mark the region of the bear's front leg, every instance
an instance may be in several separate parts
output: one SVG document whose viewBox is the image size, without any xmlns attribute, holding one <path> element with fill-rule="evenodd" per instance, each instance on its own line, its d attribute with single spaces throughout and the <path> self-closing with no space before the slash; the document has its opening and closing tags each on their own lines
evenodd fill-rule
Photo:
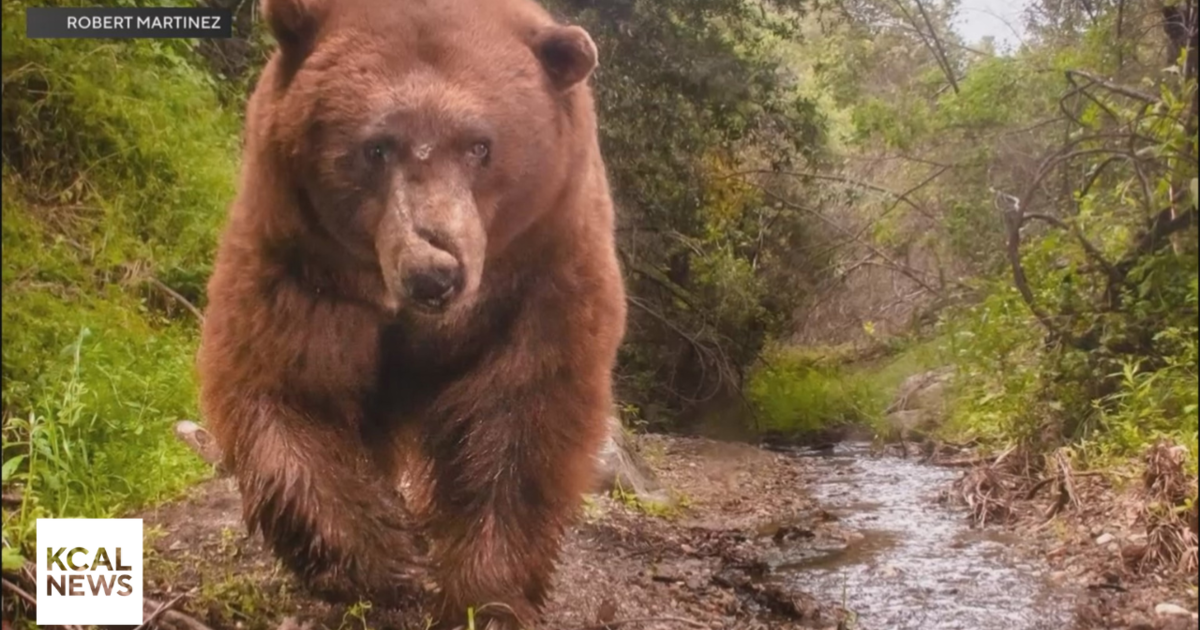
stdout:
<svg viewBox="0 0 1200 630">
<path fill-rule="evenodd" d="M 416 596 L 426 561 L 416 528 L 398 493 L 384 481 L 386 477 L 375 465 L 353 431 L 344 426 L 265 398 L 246 397 L 249 402 L 240 408 L 236 432 L 224 446 L 227 464 L 236 474 L 243 499 L 244 518 L 252 533 L 259 530 L 276 556 L 308 585 L 322 595 L 339 599 L 377 598 L 380 604 L 400 603 Z"/>
<path fill-rule="evenodd" d="M 445 628 L 464 627 L 468 608 L 475 610 L 476 628 L 530 629 L 538 618 L 560 550 L 562 537 L 579 507 L 595 472 L 594 455 L 602 443 L 610 399 L 608 374 L 598 373 L 591 379 L 564 369 L 546 377 L 521 380 L 522 375 L 498 362 L 483 371 L 487 376 L 453 387 L 429 419 L 424 446 L 432 464 L 433 505 L 430 528 L 443 595 L 442 623 Z"/>
</svg>

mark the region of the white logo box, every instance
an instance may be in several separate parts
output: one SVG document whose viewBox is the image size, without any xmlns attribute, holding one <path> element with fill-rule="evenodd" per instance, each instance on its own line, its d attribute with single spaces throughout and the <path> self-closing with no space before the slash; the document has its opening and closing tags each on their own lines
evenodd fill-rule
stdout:
<svg viewBox="0 0 1200 630">
<path fill-rule="evenodd" d="M 143 519 L 38 519 L 36 524 L 37 606 L 36 625 L 141 625 L 143 621 Z"/>
</svg>

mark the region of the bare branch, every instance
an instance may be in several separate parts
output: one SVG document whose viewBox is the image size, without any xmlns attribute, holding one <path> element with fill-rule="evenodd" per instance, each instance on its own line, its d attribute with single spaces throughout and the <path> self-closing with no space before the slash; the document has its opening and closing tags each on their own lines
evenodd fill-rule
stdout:
<svg viewBox="0 0 1200 630">
<path fill-rule="evenodd" d="M 727 177 L 743 177 L 747 175 L 779 175 L 797 178 L 809 178 L 817 180 L 835 182 L 866 189 L 892 197 L 907 205 L 923 217 L 932 220 L 937 220 L 925 208 L 913 200 L 908 194 L 897 192 L 873 183 L 846 176 L 809 172 L 792 172 L 764 170 L 757 170 L 741 171 L 730 175 Z"/>
<path fill-rule="evenodd" d="M 642 263 L 622 248 L 618 248 L 618 254 L 624 264 L 632 271 L 665 289 L 693 311 L 700 312 L 696 305 L 696 300 L 687 290 L 673 282 L 660 272 Z"/>
<path fill-rule="evenodd" d="M 920 0 L 914 0 L 929 32 L 929 34 L 935 45 L 935 51 L 941 60 L 943 68 L 945 68 L 947 78 L 956 94 L 960 92 L 959 85 L 943 44 L 922 1 Z"/>
<path fill-rule="evenodd" d="M 1068 224 L 1060 219 L 1046 214 L 1028 213 L 1021 216 L 1021 221 L 1037 220 L 1047 223 L 1072 234 L 1080 244 L 1085 253 L 1104 270 L 1110 278 L 1116 278 L 1118 274 L 1115 266 L 1110 263 L 1099 249 L 1086 237 L 1075 223 Z"/>
<path fill-rule="evenodd" d="M 889 268 L 907 277 L 926 291 L 935 296 L 941 295 L 942 291 L 929 284 L 921 272 L 909 266 L 899 262 L 872 244 L 863 240 L 856 241 L 881 260 L 885 262 Z M 771 191 L 763 189 L 763 192 L 786 207 L 804 212 L 817 218 L 847 236 L 853 236 L 852 232 L 843 226 L 815 210 L 801 206 L 779 196 Z"/>
<path fill-rule="evenodd" d="M 182 295 L 151 275 L 145 280 L 150 284 L 173 299 L 193 314 L 202 325 L 204 321 L 204 317 L 200 309 L 193 304 Z"/>
<path fill-rule="evenodd" d="M 162 616 L 171 609 L 188 594 L 182 593 L 171 600 L 158 606 L 155 611 L 145 618 L 143 623 L 134 630 L 146 630 L 152 627 L 155 622 Z"/>
<path fill-rule="evenodd" d="M 569 630 L 614 630 L 628 626 L 654 623 L 671 622 L 680 624 L 691 628 L 706 629 L 710 626 L 694 620 L 675 616 L 657 616 L 655 617 L 646 617 L 617 620 L 590 625 L 582 626 L 578 626 Z"/>
<path fill-rule="evenodd" d="M 1160 102 L 1159 98 L 1151 94 L 1125 86 L 1114 83 L 1089 72 L 1069 69 L 1064 72 L 1074 86 L 1073 77 L 1081 77 L 1088 80 L 1093 85 L 1097 85 L 1103 87 L 1111 92 L 1150 104 L 1156 104 Z M 1086 90 L 1086 87 L 1080 89 Z"/>
<path fill-rule="evenodd" d="M 907 8 L 902 0 L 893 0 L 894 4 L 911 26 L 914 31 L 930 51 L 955 93 L 959 93 L 960 89 L 953 68 L 949 63 L 939 39 L 920 0 L 914 0 L 923 16 L 925 25 L 930 29 L 930 33 L 925 32 L 916 18 Z"/>
</svg>

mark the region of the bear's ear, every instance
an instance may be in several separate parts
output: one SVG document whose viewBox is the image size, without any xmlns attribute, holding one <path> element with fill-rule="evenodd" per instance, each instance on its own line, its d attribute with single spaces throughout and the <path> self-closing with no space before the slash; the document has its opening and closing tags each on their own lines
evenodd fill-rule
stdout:
<svg viewBox="0 0 1200 630">
<path fill-rule="evenodd" d="M 586 80 L 597 66 L 598 54 L 596 46 L 590 36 L 583 28 L 576 26 L 552 26 L 538 33 L 534 39 L 532 48 L 555 87 L 564 91 Z"/>
<path fill-rule="evenodd" d="M 262 12 L 271 31 L 283 52 L 294 60 L 299 60 L 306 56 L 311 50 L 327 0 L 262 0 Z"/>
</svg>

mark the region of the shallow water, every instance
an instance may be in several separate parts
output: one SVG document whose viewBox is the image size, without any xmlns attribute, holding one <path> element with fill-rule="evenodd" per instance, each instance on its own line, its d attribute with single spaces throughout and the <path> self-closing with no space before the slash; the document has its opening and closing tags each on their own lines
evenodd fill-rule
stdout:
<svg viewBox="0 0 1200 630">
<path fill-rule="evenodd" d="M 819 463 L 809 489 L 850 533 L 847 543 L 821 546 L 806 542 L 784 545 L 775 565 L 774 578 L 821 599 L 839 601 L 857 616 L 857 628 L 864 630 L 1030 630 L 1070 627 L 1070 596 L 1057 590 L 1046 580 L 1047 570 L 1017 556 L 1012 543 L 1001 535 L 972 529 L 962 512 L 938 503 L 936 494 L 954 480 L 957 472 L 894 457 L 871 457 L 866 445 L 842 444 L 830 451 L 812 455 Z"/>
</svg>

